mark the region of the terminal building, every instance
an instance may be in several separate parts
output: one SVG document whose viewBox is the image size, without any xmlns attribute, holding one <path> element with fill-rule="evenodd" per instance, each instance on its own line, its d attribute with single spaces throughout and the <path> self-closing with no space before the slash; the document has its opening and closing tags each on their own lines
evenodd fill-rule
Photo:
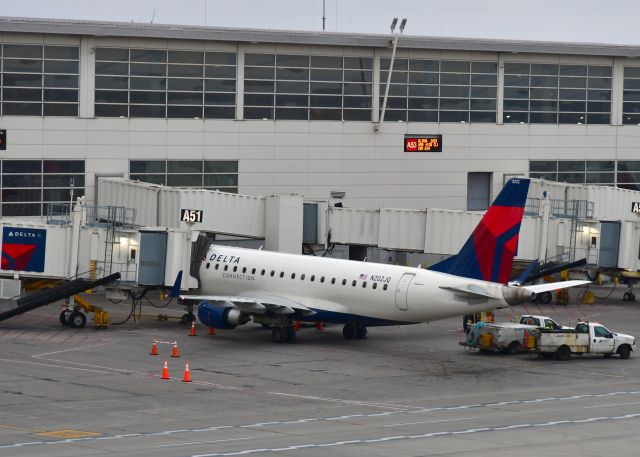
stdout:
<svg viewBox="0 0 640 457">
<path fill-rule="evenodd" d="M 306 32 L 2 17 L 0 21 L 2 84 L 0 127 L 3 131 L 1 216 L 46 216 L 50 203 L 68 202 L 71 194 L 96 201 L 98 177 L 114 176 L 171 186 L 193 186 L 249 195 L 296 194 L 312 200 L 341 196 L 346 207 L 446 208 L 462 210 L 484 210 L 509 176 L 522 175 L 557 181 L 640 189 L 640 47 L 634 46 L 399 36 L 390 75 L 394 36 L 319 32 Z"/>
<path fill-rule="evenodd" d="M 0 17 L 1 66 L 0 137 L 2 255 L 1 275 L 14 283 L 24 277 L 69 278 L 89 272 L 92 277 L 118 272 L 128 284 L 144 284 L 146 265 L 154 265 L 157 284 L 171 287 L 178 271 L 195 271 L 212 240 L 295 253 L 316 253 L 380 262 L 426 265 L 457 252 L 508 178 L 526 176 L 532 178 L 516 260 L 564 263 L 584 259 L 592 268 L 640 271 L 640 46 L 536 42 L 264 30 Z M 165 250 L 143 247 L 149 239 L 159 239 Z"/>
</svg>

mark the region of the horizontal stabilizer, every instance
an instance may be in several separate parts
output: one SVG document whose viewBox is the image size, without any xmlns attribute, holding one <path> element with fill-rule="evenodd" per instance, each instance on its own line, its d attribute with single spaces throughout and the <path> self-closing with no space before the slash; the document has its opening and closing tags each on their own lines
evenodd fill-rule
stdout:
<svg viewBox="0 0 640 457">
<path fill-rule="evenodd" d="M 525 286 L 519 286 L 523 289 L 536 293 L 536 294 L 544 292 L 573 287 L 590 283 L 592 281 L 584 280 L 572 280 L 568 281 L 562 281 L 558 282 L 541 284 Z"/>
<path fill-rule="evenodd" d="M 459 293 L 470 296 L 475 298 L 490 299 L 497 298 L 478 286 L 470 285 L 466 287 L 444 286 L 440 286 L 441 289 L 447 290 L 451 291 L 455 293 Z"/>
</svg>

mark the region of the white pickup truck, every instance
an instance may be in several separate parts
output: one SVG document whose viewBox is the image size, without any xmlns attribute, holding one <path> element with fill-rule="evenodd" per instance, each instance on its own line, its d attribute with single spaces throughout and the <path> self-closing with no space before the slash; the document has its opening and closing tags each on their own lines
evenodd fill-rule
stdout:
<svg viewBox="0 0 640 457">
<path fill-rule="evenodd" d="M 599 323 L 589 322 L 579 322 L 574 329 L 562 329 L 556 330 L 540 329 L 536 339 L 535 351 L 546 357 L 555 356 L 559 360 L 568 360 L 572 354 L 601 354 L 608 356 L 618 353 L 622 359 L 628 359 L 635 348 L 635 338 L 630 335 L 612 332 Z"/>
<path fill-rule="evenodd" d="M 574 327 L 566 327 L 559 324 L 549 317 L 540 315 L 522 315 L 520 318 L 519 323 L 525 325 L 531 325 L 539 328 L 543 328 L 555 330 L 564 329 L 571 329 Z"/>
</svg>

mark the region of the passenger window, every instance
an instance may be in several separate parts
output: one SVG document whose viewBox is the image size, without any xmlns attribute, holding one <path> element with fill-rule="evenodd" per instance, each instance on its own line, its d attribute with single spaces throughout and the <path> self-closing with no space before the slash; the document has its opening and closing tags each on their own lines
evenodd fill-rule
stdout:
<svg viewBox="0 0 640 457">
<path fill-rule="evenodd" d="M 582 323 L 583 324 L 578 324 L 576 327 L 576 332 L 579 333 L 588 333 L 588 327 L 586 324 Z"/>
<path fill-rule="evenodd" d="M 243 267 L 242 273 L 246 273 L 247 269 L 246 267 Z"/>
<path fill-rule="evenodd" d="M 357 283 L 357 281 L 355 280 L 352 281 L 352 286 L 355 287 Z"/>
<path fill-rule="evenodd" d="M 228 269 L 228 265 L 225 265 L 224 267 L 224 271 L 227 271 Z"/>
<path fill-rule="evenodd" d="M 315 279 L 315 275 L 313 275 L 310 277 L 310 281 L 313 282 Z"/>
<path fill-rule="evenodd" d="M 387 290 L 388 286 L 389 285 L 385 284 L 383 286 L 383 290 Z"/>
<path fill-rule="evenodd" d="M 375 281 L 372 286 L 373 289 L 376 289 L 377 288 L 377 284 Z"/>
<path fill-rule="evenodd" d="M 365 288 L 366 288 L 367 284 L 367 283 L 365 280 L 362 284 L 362 287 Z"/>
<path fill-rule="evenodd" d="M 323 275 L 320 279 L 320 282 L 323 283 L 324 283 L 325 279 L 325 278 Z"/>
<path fill-rule="evenodd" d="M 332 278 L 331 280 L 331 284 L 335 284 L 336 280 L 336 278 Z"/>
<path fill-rule="evenodd" d="M 256 268 L 253 268 L 252 270 L 252 274 L 255 274 L 256 272 Z"/>
<path fill-rule="evenodd" d="M 275 275 L 275 271 L 273 270 L 271 270 L 270 276 L 273 277 Z"/>
<path fill-rule="evenodd" d="M 533 324 L 536 326 L 540 326 L 540 320 L 536 318 L 533 318 Z"/>
<path fill-rule="evenodd" d="M 206 269 L 209 269 L 210 267 L 210 263 L 207 263 L 206 265 Z"/>
<path fill-rule="evenodd" d="M 233 272 L 237 272 L 237 266 L 234 266 L 233 268 Z"/>
<path fill-rule="evenodd" d="M 301 280 L 304 280 L 305 278 L 305 274 L 301 274 Z"/>
<path fill-rule="evenodd" d="M 284 272 L 280 272 L 280 278 L 283 278 L 284 276 Z"/>
<path fill-rule="evenodd" d="M 295 273 L 292 273 L 291 275 L 291 279 L 295 279 Z"/>
<path fill-rule="evenodd" d="M 219 268 L 219 264 L 216 264 L 215 266 L 215 270 L 218 270 Z"/>
<path fill-rule="evenodd" d="M 347 281 L 348 280 L 344 279 L 343 278 L 342 283 L 343 286 L 346 285 Z"/>
<path fill-rule="evenodd" d="M 262 269 L 261 271 L 261 275 L 264 276 L 266 271 L 264 270 L 266 269 Z"/>
</svg>

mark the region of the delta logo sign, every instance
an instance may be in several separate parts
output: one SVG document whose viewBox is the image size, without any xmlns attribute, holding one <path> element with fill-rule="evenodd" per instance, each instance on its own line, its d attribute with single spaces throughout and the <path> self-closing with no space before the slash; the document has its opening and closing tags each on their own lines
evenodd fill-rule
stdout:
<svg viewBox="0 0 640 457">
<path fill-rule="evenodd" d="M 1 269 L 6 270 L 38 272 L 44 272 L 46 245 L 46 229 L 33 229 L 17 227 L 3 227 L 1 259 Z"/>
</svg>

